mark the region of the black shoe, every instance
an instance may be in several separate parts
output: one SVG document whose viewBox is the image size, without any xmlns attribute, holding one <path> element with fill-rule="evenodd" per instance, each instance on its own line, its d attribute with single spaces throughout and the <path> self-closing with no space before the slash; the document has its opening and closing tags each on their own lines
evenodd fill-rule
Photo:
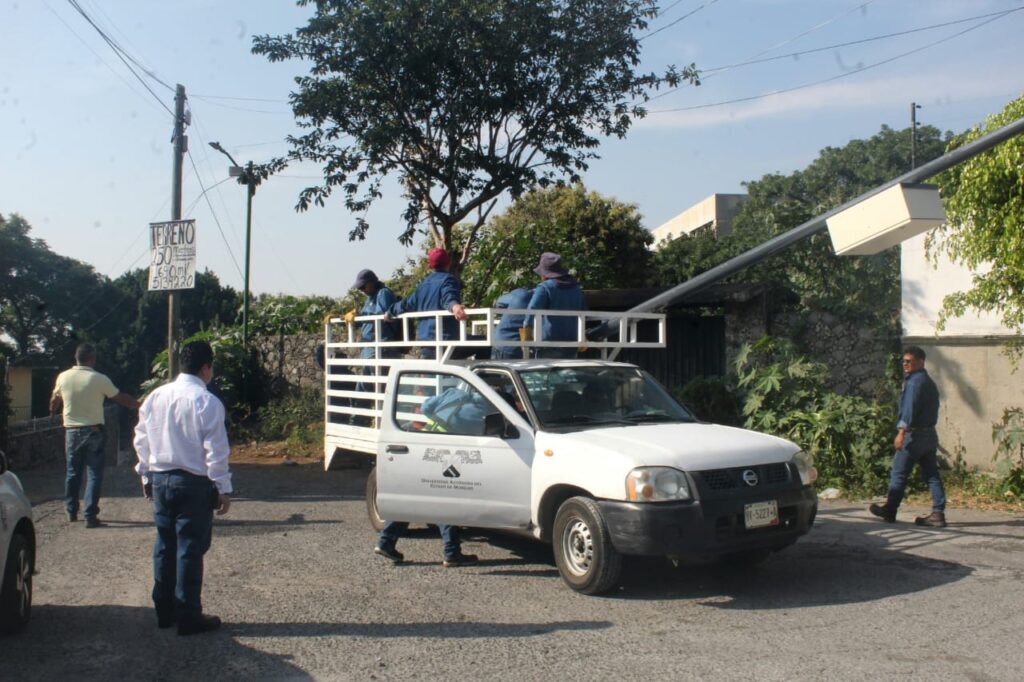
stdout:
<svg viewBox="0 0 1024 682">
<path fill-rule="evenodd" d="M 450 558 L 446 558 L 443 562 L 444 567 L 458 567 L 474 565 L 478 563 L 478 555 L 466 554 L 461 553 Z"/>
<path fill-rule="evenodd" d="M 946 527 L 947 523 L 943 512 L 932 512 L 931 514 L 915 518 L 915 524 L 921 526 L 941 528 Z"/>
<path fill-rule="evenodd" d="M 386 558 L 397 564 L 404 561 L 404 555 L 393 548 L 389 549 L 380 547 L 379 546 L 374 548 L 374 553 L 378 555 Z"/>
<path fill-rule="evenodd" d="M 880 518 L 887 523 L 894 523 L 896 520 L 896 512 L 886 505 L 881 505 L 872 503 L 869 508 L 870 513 Z"/>
<path fill-rule="evenodd" d="M 86 528 L 97 528 L 105 526 L 97 517 L 86 518 L 85 524 Z"/>
<path fill-rule="evenodd" d="M 177 630 L 177 634 L 181 636 L 185 636 L 202 633 L 218 629 L 221 625 L 221 619 L 216 616 L 201 615 L 198 620 L 178 624 Z"/>
<path fill-rule="evenodd" d="M 158 615 L 158 628 L 162 629 L 166 629 L 171 627 L 175 624 L 175 620 L 173 615 L 169 615 L 165 616 Z"/>
<path fill-rule="evenodd" d="M 66 517 L 68 521 L 72 523 L 77 522 L 78 519 L 77 512 L 66 512 Z"/>
</svg>

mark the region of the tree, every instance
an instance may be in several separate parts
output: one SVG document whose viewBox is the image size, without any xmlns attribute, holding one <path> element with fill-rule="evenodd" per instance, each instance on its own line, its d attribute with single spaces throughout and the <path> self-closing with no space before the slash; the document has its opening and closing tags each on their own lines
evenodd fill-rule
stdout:
<svg viewBox="0 0 1024 682">
<path fill-rule="evenodd" d="M 973 272 L 972 288 L 946 296 L 938 320 L 940 330 L 948 318 L 962 316 L 968 308 L 1000 314 L 1004 325 L 1020 334 L 1024 325 L 1024 171 L 1024 138 L 1018 136 L 941 174 L 939 181 L 947 215 L 947 224 L 930 240 L 929 253 L 933 258 L 942 253 Z M 979 126 L 953 139 L 948 150 L 960 147 L 992 131 L 1024 117 L 1024 95 L 1012 101 L 999 113 L 988 118 L 983 128 Z"/>
<path fill-rule="evenodd" d="M 745 184 L 749 197 L 733 221 L 731 234 L 717 238 L 695 237 L 675 240 L 658 254 L 658 270 L 664 284 L 677 284 L 753 247 L 906 172 L 910 167 L 910 130 L 896 131 L 883 125 L 879 133 L 866 140 L 853 140 L 842 148 L 826 147 L 808 167 L 789 175 L 771 174 Z M 868 257 L 835 257 L 828 234 L 817 234 L 764 262 L 736 276 L 735 280 L 764 282 L 795 296 L 804 310 L 823 310 L 842 316 L 861 318 L 870 326 L 894 324 L 899 304 L 899 256 L 897 248 Z M 942 155 L 944 144 L 940 132 L 932 126 L 918 128 L 918 159 L 923 163 Z"/>
<path fill-rule="evenodd" d="M 123 303 L 119 293 L 106 278 L 85 263 L 53 253 L 44 241 L 30 237 L 31 227 L 20 215 L 14 214 L 7 218 L 0 216 L 0 331 L 12 339 L 17 356 L 36 352 L 58 360 L 66 360 L 76 343 L 83 340 L 109 322 L 110 317 Z"/>
<path fill-rule="evenodd" d="M 336 187 L 343 191 L 347 208 L 358 216 L 349 239 L 363 238 L 369 226 L 362 216 L 380 194 L 383 177 L 397 174 L 407 200 L 401 242 L 409 244 L 418 230 L 428 232 L 436 246 L 451 250 L 453 227 L 469 219 L 455 271 L 474 248 L 477 233 L 502 193 L 516 195 L 566 176 L 575 182 L 596 155 L 597 133 L 624 137 L 651 90 L 663 84 L 674 87 L 684 80 L 697 83 L 697 72 L 692 64 L 680 72 L 670 67 L 664 75 L 636 73 L 641 45 L 637 35 L 657 13 L 655 0 L 316 0 L 314 17 L 293 35 L 255 37 L 253 51 L 273 61 L 301 59 L 312 63 L 310 75 L 295 79 L 299 89 L 291 95 L 292 109 L 308 134 L 290 138 L 291 152 L 260 170 L 264 174 L 275 172 L 293 161 L 311 161 L 323 165 L 323 183 L 301 191 L 297 209 L 323 204 Z M 310 0 L 297 0 L 300 6 L 315 4 Z"/>
<path fill-rule="evenodd" d="M 519 286 L 533 286 L 538 279 L 533 270 L 542 251 L 560 252 L 564 262 L 587 288 L 641 287 L 652 284 L 651 254 L 647 247 L 654 239 L 643 226 L 637 207 L 587 191 L 581 184 L 532 191 L 520 197 L 505 213 L 494 218 L 479 233 L 477 260 L 487 264 L 463 270 L 464 300 L 471 305 L 488 305 L 503 293 Z M 462 232 L 456 231 L 456 240 Z"/>
</svg>

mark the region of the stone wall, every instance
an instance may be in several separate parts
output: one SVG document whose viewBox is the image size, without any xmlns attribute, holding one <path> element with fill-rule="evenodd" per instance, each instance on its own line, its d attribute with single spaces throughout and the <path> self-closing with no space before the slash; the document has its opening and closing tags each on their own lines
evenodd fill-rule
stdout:
<svg viewBox="0 0 1024 682">
<path fill-rule="evenodd" d="M 762 298 L 740 305 L 732 305 L 726 311 L 726 341 L 727 363 L 731 370 L 740 347 L 745 343 L 756 341 L 766 334 L 789 339 L 795 342 L 799 350 L 813 360 L 827 364 L 831 370 L 827 386 L 838 394 L 850 394 L 875 399 L 888 396 L 897 376 L 894 362 L 900 349 L 900 337 L 862 326 L 827 313 L 788 313 L 772 316 L 767 315 Z"/>
<path fill-rule="evenodd" d="M 272 394 L 279 395 L 291 389 L 312 388 L 322 390 L 323 384 L 323 373 L 317 364 L 315 354 L 317 345 L 322 342 L 322 334 L 300 334 L 288 336 L 265 336 L 253 338 L 253 343 L 258 355 L 261 366 L 271 380 Z"/>
<path fill-rule="evenodd" d="M 65 462 L 65 431 L 58 416 L 51 425 L 37 424 L 34 430 L 19 431 L 19 424 L 11 424 L 11 432 L 8 437 L 6 453 L 13 471 L 33 469 L 56 468 L 63 467 Z M 118 464 L 118 450 L 131 451 L 131 444 L 121 432 L 120 411 L 116 406 L 111 404 L 105 410 L 106 436 L 106 460 L 108 466 Z"/>
</svg>

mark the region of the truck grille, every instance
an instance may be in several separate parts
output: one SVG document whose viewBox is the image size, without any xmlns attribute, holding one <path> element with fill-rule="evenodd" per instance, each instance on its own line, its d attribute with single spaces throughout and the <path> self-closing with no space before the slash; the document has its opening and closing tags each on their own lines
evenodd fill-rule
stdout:
<svg viewBox="0 0 1024 682">
<path fill-rule="evenodd" d="M 785 483 L 790 480 L 789 466 L 785 463 L 772 464 L 747 467 L 742 467 L 694 472 L 694 476 L 698 478 L 710 491 L 724 491 L 738 489 L 749 489 L 756 486 L 748 486 L 743 479 L 743 471 L 752 470 L 757 474 L 758 480 L 757 488 Z"/>
</svg>

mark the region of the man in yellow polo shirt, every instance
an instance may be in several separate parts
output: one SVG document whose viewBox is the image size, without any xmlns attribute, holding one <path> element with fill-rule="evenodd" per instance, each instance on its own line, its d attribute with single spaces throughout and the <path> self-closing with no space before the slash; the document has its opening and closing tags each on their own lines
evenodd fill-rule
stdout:
<svg viewBox="0 0 1024 682">
<path fill-rule="evenodd" d="M 50 415 L 56 414 L 63 404 L 62 414 L 64 427 L 67 467 L 65 487 L 65 509 L 69 522 L 77 521 L 83 467 L 87 471 L 84 518 L 88 529 L 103 526 L 98 517 L 99 503 L 105 460 L 104 399 L 108 398 L 130 409 L 138 409 L 140 402 L 118 390 L 107 376 L 95 370 L 96 350 L 92 344 L 84 343 L 77 347 L 75 352 L 76 366 L 58 375 L 50 403 Z"/>
</svg>

